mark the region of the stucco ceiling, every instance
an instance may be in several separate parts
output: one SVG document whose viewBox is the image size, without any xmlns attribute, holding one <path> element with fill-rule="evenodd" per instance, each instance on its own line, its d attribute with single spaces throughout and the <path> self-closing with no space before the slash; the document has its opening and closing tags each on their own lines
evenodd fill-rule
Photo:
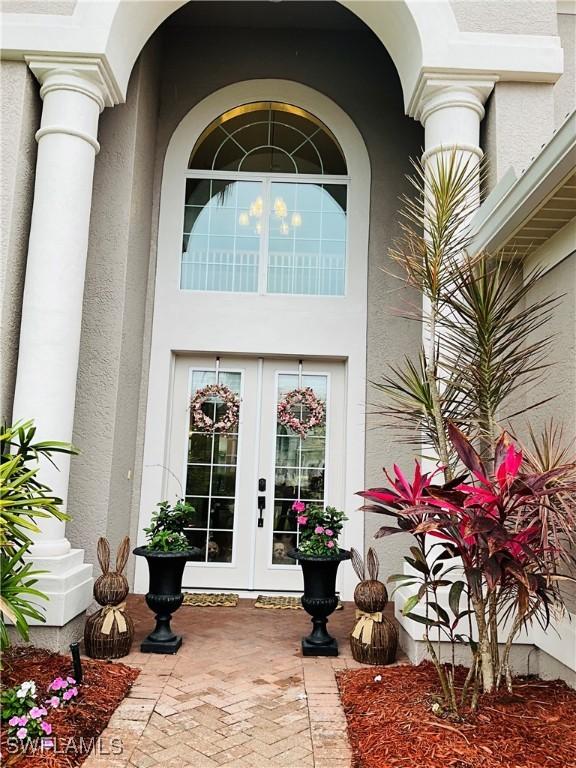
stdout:
<svg viewBox="0 0 576 768">
<path fill-rule="evenodd" d="M 362 21 L 339 3 L 328 0 L 310 2 L 306 0 L 292 1 L 258 0 L 246 1 L 242 0 L 211 2 L 192 0 L 171 16 L 167 21 L 167 25 L 206 27 L 310 29 L 317 29 L 339 31 L 363 30 L 367 29 Z"/>
</svg>

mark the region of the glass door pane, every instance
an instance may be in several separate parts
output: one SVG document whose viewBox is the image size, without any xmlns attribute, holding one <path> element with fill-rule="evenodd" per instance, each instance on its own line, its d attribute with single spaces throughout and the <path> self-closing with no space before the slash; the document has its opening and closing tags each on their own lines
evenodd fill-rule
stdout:
<svg viewBox="0 0 576 768">
<path fill-rule="evenodd" d="M 195 509 L 194 523 L 186 532 L 191 545 L 201 550 L 196 560 L 208 563 L 231 563 L 233 559 L 238 441 L 238 427 L 233 432 L 221 433 L 208 433 L 198 431 L 190 414 L 187 466 L 185 489 L 186 499 Z M 192 370 L 191 375 L 191 396 L 207 385 L 216 383 L 216 372 L 212 370 Z M 219 372 L 218 383 L 223 384 L 240 396 L 241 390 L 241 372 Z M 202 410 L 212 421 L 217 421 L 224 411 L 225 406 L 221 399 L 215 398 L 203 403 Z"/>
<path fill-rule="evenodd" d="M 290 508 L 296 499 L 308 504 L 325 505 L 326 435 L 326 424 L 316 427 L 308 432 L 305 438 L 276 421 L 276 446 L 274 472 L 274 507 L 272 553 L 272 565 L 295 565 L 293 560 L 287 557 L 287 552 L 299 544 L 299 531 L 296 516 Z M 298 374 L 279 374 L 277 384 L 276 407 L 288 392 L 300 387 L 310 387 L 319 399 L 326 404 L 328 391 L 327 376 L 304 374 L 300 382 Z M 307 418 L 304 407 L 300 406 L 294 410 L 294 415 L 301 420 Z"/>
</svg>

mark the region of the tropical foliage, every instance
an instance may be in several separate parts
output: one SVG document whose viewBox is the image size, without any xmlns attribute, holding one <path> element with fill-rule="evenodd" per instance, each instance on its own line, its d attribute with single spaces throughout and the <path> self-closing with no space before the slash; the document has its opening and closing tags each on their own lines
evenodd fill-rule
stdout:
<svg viewBox="0 0 576 768">
<path fill-rule="evenodd" d="M 547 374 L 552 337 L 544 329 L 560 299 L 534 291 L 543 273 L 538 268 L 526 273 L 520 261 L 472 251 L 471 213 L 477 206 L 482 173 L 475 158 L 465 159 L 456 152 L 439 154 L 425 169 L 416 163 L 412 182 L 416 194 L 404 199 L 402 234 L 392 253 L 406 283 L 423 293 L 423 309 L 414 315 L 424 323 L 424 342 L 419 354 L 388 370 L 377 386 L 387 396 L 382 412 L 400 440 L 417 446 L 423 458 L 433 458 L 436 470 L 424 473 L 418 462 L 411 481 L 395 466 L 386 486 L 361 493 L 370 502 L 364 509 L 394 517 L 397 525 L 381 527 L 377 537 L 407 530 L 415 537 L 406 574 L 396 574 L 391 580 L 413 589 L 403 609 L 407 617 L 424 625 L 424 637 L 441 682 L 445 708 L 457 714 L 469 695 L 475 708 L 480 690 L 490 692 L 504 681 L 511 687 L 509 660 L 511 644 L 521 629 L 534 620 L 548 628 L 552 613 L 564 608 L 560 583 L 574 565 L 573 548 L 576 543 L 576 462 L 563 441 L 560 429 L 551 424 L 542 435 L 531 434 L 532 447 L 524 448 L 499 425 L 542 404 L 523 401 L 527 391 Z M 470 672 L 463 691 L 457 696 L 454 684 L 455 647 L 462 642 L 471 650 Z M 453 658 L 446 664 L 441 657 L 441 639 L 450 640 Z"/>
<path fill-rule="evenodd" d="M 404 615 L 425 625 L 428 648 L 439 672 L 447 704 L 456 712 L 458 708 L 453 685 L 454 670 L 443 667 L 430 640 L 429 629 L 434 627 L 447 641 L 468 643 L 472 651 L 471 669 L 481 673 L 484 690 L 490 691 L 504 679 L 511 686 L 509 656 L 512 640 L 520 629 L 532 621 L 538 621 L 544 629 L 549 625 L 552 608 L 562 604 L 559 586 L 561 565 L 572 558 L 570 548 L 576 544 L 575 511 L 564 515 L 564 503 L 576 490 L 572 465 L 562 465 L 547 471 L 531 471 L 521 452 L 504 432 L 497 442 L 493 472 L 457 427 L 448 423 L 449 441 L 469 473 L 446 484 L 437 485 L 432 482 L 439 473 L 423 474 L 418 463 L 411 481 L 395 466 L 395 478 L 388 477 L 391 487 L 372 489 L 361 494 L 372 503 L 364 509 L 394 517 L 398 526 L 385 526 L 375 535 L 384 536 L 403 531 L 413 533 L 417 542 L 407 560 L 415 574 L 396 574 L 391 580 L 419 588 L 404 606 Z M 499 655 L 499 628 L 508 628 L 504 654 Z M 447 604 L 443 605 L 439 595 L 442 587 L 449 588 Z M 477 634 L 471 630 L 470 616 L 476 619 Z M 415 611 L 419 603 L 425 608 L 425 613 Z M 458 566 L 445 562 L 458 557 Z"/>
<path fill-rule="evenodd" d="M 3 425 L 0 429 L 0 648 L 5 649 L 10 643 L 5 621 L 9 618 L 24 641 L 29 639 L 29 620 L 43 621 L 43 614 L 37 599 L 47 599 L 45 595 L 34 587 L 41 572 L 33 570 L 32 564 L 24 560 L 32 541 L 32 536 L 40 531 L 37 520 L 49 518 L 68 519 L 61 509 L 61 502 L 38 477 L 41 461 L 53 461 L 52 456 L 59 453 L 66 454 L 77 453 L 73 447 L 63 442 L 47 441 L 34 442 L 36 430 L 32 421 L 12 425 Z"/>
</svg>

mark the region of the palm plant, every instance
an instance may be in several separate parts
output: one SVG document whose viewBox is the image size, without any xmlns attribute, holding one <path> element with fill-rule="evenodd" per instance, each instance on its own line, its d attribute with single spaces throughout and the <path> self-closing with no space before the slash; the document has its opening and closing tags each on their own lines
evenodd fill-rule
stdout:
<svg viewBox="0 0 576 768">
<path fill-rule="evenodd" d="M 503 414 L 502 409 L 522 389 L 541 380 L 549 364 L 546 359 L 554 337 L 548 336 L 536 342 L 529 339 L 534 331 L 547 323 L 561 297 L 530 298 L 543 273 L 539 268 L 524 274 L 522 262 L 484 253 L 469 255 L 468 250 L 473 240 L 471 213 L 478 203 L 477 191 L 482 174 L 475 161 L 464 159 L 455 152 L 440 155 L 432 172 L 414 162 L 416 171 L 410 181 L 417 192 L 413 198 L 403 198 L 402 234 L 391 253 L 393 259 L 401 266 L 405 280 L 424 295 L 423 319 L 428 343 L 419 352 L 417 360 L 406 358 L 402 364 L 392 368 L 375 386 L 386 395 L 386 403 L 379 413 L 385 416 L 401 438 L 419 446 L 431 445 L 445 467 L 446 479 L 452 478 L 457 458 L 447 438 L 446 423 L 451 421 L 479 440 L 483 459 L 491 461 L 490 452 L 498 436 L 497 419 L 517 415 L 543 403 L 530 403 L 512 413 Z"/>
<path fill-rule="evenodd" d="M 52 455 L 58 453 L 78 453 L 71 445 L 62 442 L 50 441 L 34 442 L 36 430 L 31 420 L 20 424 L 3 425 L 0 430 L 0 647 L 5 648 L 10 644 L 6 626 L 6 619 L 11 620 L 22 639 L 27 640 L 29 633 L 28 620 L 42 621 L 43 617 L 41 611 L 32 598 L 47 599 L 45 595 L 34 587 L 41 572 L 33 570 L 31 562 L 24 562 L 32 541 L 31 535 L 39 532 L 38 519 L 54 517 L 60 520 L 69 519 L 61 509 L 61 500 L 54 496 L 49 488 L 38 479 L 39 460 L 53 461 Z"/>
</svg>

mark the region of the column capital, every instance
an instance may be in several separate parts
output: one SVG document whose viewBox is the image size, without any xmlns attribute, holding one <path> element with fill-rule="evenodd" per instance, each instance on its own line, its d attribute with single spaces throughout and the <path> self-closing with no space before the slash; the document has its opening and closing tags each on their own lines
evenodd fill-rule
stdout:
<svg viewBox="0 0 576 768">
<path fill-rule="evenodd" d="M 484 105 L 498 78 L 496 75 L 490 76 L 459 75 L 444 73 L 431 73 L 423 74 L 409 106 L 409 114 L 424 125 L 431 114 L 441 109 L 462 107 L 476 112 L 480 121 L 484 116 Z"/>
<path fill-rule="evenodd" d="M 31 55 L 24 57 L 30 69 L 41 85 L 40 92 L 42 100 L 50 92 L 56 90 L 65 90 L 80 93 L 92 99 L 97 103 L 100 112 L 106 107 L 113 106 L 121 101 L 121 95 L 103 60 L 97 57 Z"/>
</svg>

